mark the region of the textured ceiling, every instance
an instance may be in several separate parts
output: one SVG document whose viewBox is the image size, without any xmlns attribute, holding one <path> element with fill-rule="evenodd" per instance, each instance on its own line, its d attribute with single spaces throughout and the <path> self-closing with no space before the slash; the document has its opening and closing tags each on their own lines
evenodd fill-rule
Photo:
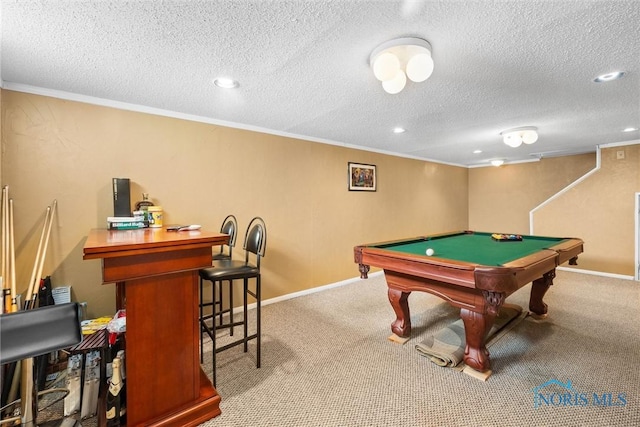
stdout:
<svg viewBox="0 0 640 427">
<path fill-rule="evenodd" d="M 596 151 L 596 146 L 640 139 L 639 132 L 621 132 L 626 127 L 640 127 L 640 1 L 345 1 L 40 1 L 34 2 L 1 0 L 1 79 L 4 88 L 81 99 L 87 97 L 169 112 L 213 122 L 318 141 L 467 166 L 481 165 L 498 158 L 513 162 L 549 156 Z M 432 44 L 435 70 L 431 78 L 420 84 L 410 82 L 398 95 L 385 94 L 368 65 L 369 55 L 378 45 L 395 37 L 424 37 Z M 538 126 L 540 137 L 534 145 L 511 148 L 501 143 L 500 131 L 519 126 Z M 218 76 L 231 76 L 241 83 L 236 90 L 220 89 L 211 83 Z M 617 70 L 627 72 L 622 79 L 606 83 L 594 83 L 595 76 Z M 391 132 L 397 125 L 407 129 L 402 135 Z"/>
</svg>

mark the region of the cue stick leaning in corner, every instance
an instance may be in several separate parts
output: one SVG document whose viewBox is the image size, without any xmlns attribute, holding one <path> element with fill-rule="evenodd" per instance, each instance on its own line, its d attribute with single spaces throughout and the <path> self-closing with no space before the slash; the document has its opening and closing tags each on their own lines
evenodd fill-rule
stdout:
<svg viewBox="0 0 640 427">
<path fill-rule="evenodd" d="M 38 409 L 33 407 L 35 401 L 34 396 L 35 391 L 33 374 L 35 358 L 28 358 L 23 360 L 20 368 L 21 374 L 21 410 L 23 423 L 28 427 L 35 426 L 34 422 L 35 413 Z M 54 200 L 52 206 L 47 208 L 43 232 L 44 238 L 44 244 L 41 237 L 34 267 L 34 272 L 35 278 L 32 278 L 32 282 L 29 291 L 31 293 L 25 302 L 25 309 L 34 308 L 37 296 L 37 289 L 39 289 L 40 278 L 44 265 L 45 254 L 47 249 L 57 201 Z"/>
<path fill-rule="evenodd" d="M 33 287 L 32 308 L 35 304 L 35 299 L 37 298 L 40 282 L 41 277 L 44 266 L 44 262 L 49 241 L 52 226 L 57 205 L 57 200 L 54 199 L 51 208 L 51 213 L 49 217 L 49 221 L 47 225 L 47 229 L 44 243 L 39 261 L 39 265 L 38 269 L 37 274 L 33 283 Z"/>
<path fill-rule="evenodd" d="M 15 270 L 15 249 L 13 224 L 14 220 L 13 209 L 13 201 L 11 198 L 9 202 L 9 272 L 10 287 L 11 297 L 11 312 L 18 312 L 17 299 L 16 285 Z"/>
<path fill-rule="evenodd" d="M 53 218 L 52 208 L 48 205 L 46 212 L 43 226 L 37 251 L 31 276 L 28 285 L 27 292 L 23 306 L 26 309 L 35 308 L 35 304 L 37 296 L 37 290 L 39 289 L 40 277 L 42 270 L 40 264 L 44 259 L 43 244 L 45 240 L 45 234 L 48 242 L 48 235 L 51 227 L 50 222 Z"/>
<path fill-rule="evenodd" d="M 7 273 L 9 249 L 8 240 L 8 186 L 4 186 L 2 190 L 1 221 L 2 248 L 1 261 L 1 269 L 0 274 L 3 279 L 3 299 L 2 312 L 10 312 L 10 285 Z"/>
</svg>

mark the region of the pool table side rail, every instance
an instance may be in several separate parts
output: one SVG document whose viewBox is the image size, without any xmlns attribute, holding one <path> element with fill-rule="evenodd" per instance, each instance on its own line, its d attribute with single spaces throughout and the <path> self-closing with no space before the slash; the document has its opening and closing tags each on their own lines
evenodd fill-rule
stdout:
<svg viewBox="0 0 640 427">
<path fill-rule="evenodd" d="M 434 280 L 442 280 L 446 278 L 449 282 L 461 286 L 472 288 L 474 287 L 474 272 L 476 265 L 452 260 L 448 260 L 430 256 L 427 260 L 425 256 L 407 254 L 403 254 L 398 252 L 364 246 L 358 246 L 354 248 L 354 259 L 356 263 L 360 265 L 371 266 L 393 271 L 399 271 L 412 274 L 416 276 Z M 361 269 L 361 278 L 366 279 L 367 277 L 366 270 Z"/>
<path fill-rule="evenodd" d="M 367 278 L 368 267 L 372 266 L 386 270 L 402 272 L 437 281 L 444 280 L 449 283 L 471 288 L 511 293 L 526 284 L 541 277 L 566 261 L 574 259 L 583 251 L 583 240 L 575 238 L 569 238 L 563 239 L 557 244 L 500 266 L 488 266 L 472 263 L 416 254 L 405 253 L 384 249 L 395 244 L 427 240 L 434 236 L 423 236 L 410 239 L 403 239 L 372 244 L 361 245 L 354 248 L 354 262 L 360 265 L 361 278 Z M 473 233 L 468 231 L 437 235 L 441 237 Z M 495 281 L 498 276 L 512 276 L 512 280 L 507 281 L 501 280 Z M 497 281 L 502 285 L 496 286 Z"/>
<path fill-rule="evenodd" d="M 503 266 L 486 266 L 470 263 L 465 263 L 438 258 L 415 255 L 401 254 L 397 252 L 364 247 L 360 248 L 360 256 L 356 255 L 356 263 L 381 268 L 387 272 L 392 271 L 432 280 L 444 282 L 454 285 L 490 291 L 503 292 L 510 294 L 526 284 L 541 277 L 546 273 L 553 270 L 558 266 L 559 258 L 557 252 L 550 250 L 543 250 Z"/>
<path fill-rule="evenodd" d="M 525 285 L 533 281 L 542 277 L 547 273 L 554 271 L 559 264 L 559 260 L 558 253 L 552 250 L 544 249 L 532 254 L 505 264 L 501 267 L 487 266 L 476 266 L 475 273 L 476 280 L 475 284 L 478 289 L 489 291 L 504 292 L 508 295 L 514 292 Z M 501 279 L 500 276 L 511 275 L 510 280 Z"/>
<path fill-rule="evenodd" d="M 583 248 L 584 244 L 583 240 L 578 238 L 564 238 L 562 241 L 555 245 L 548 248 L 557 252 L 559 257 L 559 265 L 560 265 L 568 261 L 575 260 L 579 254 L 583 252 Z"/>
</svg>

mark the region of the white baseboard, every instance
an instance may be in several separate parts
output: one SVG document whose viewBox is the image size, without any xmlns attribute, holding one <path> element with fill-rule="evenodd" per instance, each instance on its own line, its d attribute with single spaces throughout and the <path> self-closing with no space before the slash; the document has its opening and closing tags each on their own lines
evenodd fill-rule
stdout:
<svg viewBox="0 0 640 427">
<path fill-rule="evenodd" d="M 307 295 L 342 286 L 361 280 L 358 276 L 353 278 L 329 284 L 304 290 L 280 296 L 261 301 L 263 306 L 271 304 L 291 299 Z M 384 274 L 382 270 L 367 275 L 370 277 L 375 277 Z M 236 307 L 233 314 L 242 312 L 242 307 Z M 256 307 L 256 303 L 252 303 L 247 306 L 248 309 L 252 309 Z"/>
<path fill-rule="evenodd" d="M 360 280 L 359 276 L 353 278 L 321 286 L 292 293 L 276 297 L 262 301 L 262 306 L 271 304 L 307 295 L 346 285 L 354 282 Z M 624 275 L 580 269 L 565 267 L 557 267 L 557 270 L 565 271 L 583 274 L 600 276 L 626 280 L 634 280 L 633 276 Z M 370 277 L 373 277 L 384 274 L 382 270 L 369 274 Z M 234 309 L 234 314 L 242 312 L 242 307 L 238 307 Z M 256 307 L 256 303 L 248 304 L 248 309 L 252 309 Z"/>
<path fill-rule="evenodd" d="M 633 276 L 628 275 L 624 275 L 611 273 L 594 271 L 567 267 L 557 267 L 557 270 L 567 271 L 572 272 L 590 275 L 600 276 L 604 277 L 620 279 L 627 280 L 636 280 Z"/>
</svg>

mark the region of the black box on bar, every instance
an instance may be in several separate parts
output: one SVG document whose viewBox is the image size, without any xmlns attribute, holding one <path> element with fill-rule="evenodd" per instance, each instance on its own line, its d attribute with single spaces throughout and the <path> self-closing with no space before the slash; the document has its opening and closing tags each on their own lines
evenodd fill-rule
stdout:
<svg viewBox="0 0 640 427">
<path fill-rule="evenodd" d="M 130 191 L 130 180 L 127 178 L 113 178 L 113 190 L 114 212 L 114 216 L 119 217 L 130 217 L 132 214 L 131 210 Z"/>
</svg>

